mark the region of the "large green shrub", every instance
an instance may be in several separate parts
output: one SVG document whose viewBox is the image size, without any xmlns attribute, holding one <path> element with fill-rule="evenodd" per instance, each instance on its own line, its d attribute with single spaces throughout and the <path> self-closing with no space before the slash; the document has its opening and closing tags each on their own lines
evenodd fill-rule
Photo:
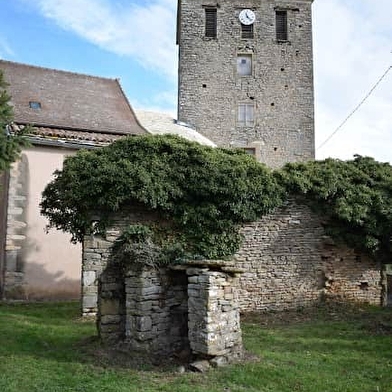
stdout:
<svg viewBox="0 0 392 392">
<path fill-rule="evenodd" d="M 189 257 L 219 258 L 233 254 L 238 249 L 241 239 L 237 229 L 240 223 L 254 220 L 270 211 L 281 203 L 282 189 L 267 168 L 242 151 L 206 147 L 175 136 L 143 136 L 122 139 L 106 147 L 92 151 L 83 151 L 65 160 L 63 170 L 55 172 L 55 179 L 44 189 L 41 212 L 48 218 L 51 226 L 71 233 L 74 241 L 81 241 L 85 233 L 104 229 L 111 214 L 122 209 L 142 204 L 146 209 L 155 211 L 172 223 L 168 238 L 160 238 L 161 245 L 181 250 Z M 99 224 L 91 228 L 91 220 L 97 211 L 101 219 Z"/>
<path fill-rule="evenodd" d="M 240 151 L 206 147 L 175 136 L 144 136 L 120 140 L 107 147 L 92 151 L 81 151 L 76 155 L 66 159 L 63 170 L 55 172 L 55 179 L 44 189 L 41 212 L 48 217 L 51 226 L 71 233 L 74 241 L 81 241 L 85 234 L 94 231 L 103 232 L 113 212 L 141 205 L 148 210 L 154 211 L 171 224 L 163 228 L 157 225 L 141 230 L 151 234 L 149 238 L 135 241 L 134 236 L 142 229 L 138 226 L 131 228 L 128 236 L 123 236 L 121 246 L 129 252 L 148 252 L 155 255 L 158 248 L 162 251 L 163 258 L 159 258 L 159 262 L 167 262 L 168 258 L 177 259 L 194 257 L 217 258 L 233 255 L 242 241 L 238 229 L 243 222 L 253 221 L 270 212 L 289 196 L 309 205 L 324 218 L 324 223 L 328 233 L 336 239 L 363 251 L 384 262 L 389 262 L 392 255 L 391 239 L 392 233 L 392 167 L 387 163 L 380 163 L 371 158 L 357 156 L 354 160 L 344 161 L 330 159 L 300 163 L 289 163 L 283 168 L 272 173 L 252 157 Z M 100 223 L 92 228 L 91 221 L 98 212 Z"/>
<path fill-rule="evenodd" d="M 310 204 L 315 211 L 325 218 L 325 225 L 328 233 L 336 239 L 376 257 L 383 262 L 390 262 L 392 254 L 391 242 L 392 234 L 392 168 L 390 164 L 377 162 L 373 158 L 357 156 L 352 160 L 344 161 L 333 159 L 327 159 L 323 161 L 312 161 L 304 163 L 294 163 L 288 164 L 280 171 L 276 173 L 279 182 L 284 185 L 288 194 L 299 196 L 303 202 Z"/>
</svg>

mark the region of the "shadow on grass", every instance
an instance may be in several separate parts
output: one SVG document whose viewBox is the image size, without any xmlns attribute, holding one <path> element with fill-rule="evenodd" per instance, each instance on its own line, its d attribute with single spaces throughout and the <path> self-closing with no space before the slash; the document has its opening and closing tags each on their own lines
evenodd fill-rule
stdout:
<svg viewBox="0 0 392 392">
<path fill-rule="evenodd" d="M 156 362 L 152 359 L 144 356 L 126 351 L 119 346 L 108 346 L 101 344 L 96 332 L 95 321 L 92 317 L 87 319 L 80 317 L 79 305 L 76 301 L 68 303 L 32 303 L 0 304 L 0 356 L 4 357 L 11 356 L 25 356 L 71 363 L 75 362 L 105 368 L 164 371 L 172 371 L 174 367 L 179 365 L 178 361 L 168 359 L 164 361 L 160 360 Z"/>
</svg>

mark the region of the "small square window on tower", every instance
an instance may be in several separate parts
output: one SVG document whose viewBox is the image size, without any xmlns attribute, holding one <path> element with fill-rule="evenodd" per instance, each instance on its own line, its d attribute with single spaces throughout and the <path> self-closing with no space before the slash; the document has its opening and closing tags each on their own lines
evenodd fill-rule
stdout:
<svg viewBox="0 0 392 392">
<path fill-rule="evenodd" d="M 286 41 L 288 40 L 288 36 L 287 15 L 287 11 L 283 10 L 276 11 L 276 37 L 277 41 Z"/>
<path fill-rule="evenodd" d="M 214 38 L 218 37 L 217 36 L 217 9 L 215 8 L 205 8 L 205 37 Z"/>
<path fill-rule="evenodd" d="M 32 109 L 36 110 L 40 110 L 41 108 L 41 103 L 37 101 L 30 101 L 29 103 L 29 107 Z"/>
<path fill-rule="evenodd" d="M 244 25 L 246 24 L 241 24 L 241 38 L 244 39 L 253 39 L 254 37 L 254 24 Z"/>
<path fill-rule="evenodd" d="M 252 75 L 252 55 L 250 54 L 238 54 L 237 57 L 237 74 L 240 76 L 247 76 Z"/>
<path fill-rule="evenodd" d="M 238 103 L 238 108 L 237 125 L 241 127 L 253 127 L 254 125 L 254 104 L 252 103 Z"/>
</svg>

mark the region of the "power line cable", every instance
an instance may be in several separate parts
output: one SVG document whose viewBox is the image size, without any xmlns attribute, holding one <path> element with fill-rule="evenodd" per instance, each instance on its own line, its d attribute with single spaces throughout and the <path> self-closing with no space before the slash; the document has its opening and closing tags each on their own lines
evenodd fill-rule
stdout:
<svg viewBox="0 0 392 392">
<path fill-rule="evenodd" d="M 392 66 L 389 66 L 382 76 L 379 79 L 371 89 L 369 92 L 362 100 L 352 111 L 336 129 L 328 136 L 326 140 L 317 147 L 317 150 L 321 149 L 331 138 L 335 135 L 358 110 L 363 104 L 370 96 L 377 87 L 386 76 L 392 68 Z"/>
</svg>

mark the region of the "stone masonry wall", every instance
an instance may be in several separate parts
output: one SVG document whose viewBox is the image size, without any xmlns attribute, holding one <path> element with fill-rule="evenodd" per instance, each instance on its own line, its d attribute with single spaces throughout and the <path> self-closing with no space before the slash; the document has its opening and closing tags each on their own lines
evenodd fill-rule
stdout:
<svg viewBox="0 0 392 392">
<path fill-rule="evenodd" d="M 126 303 L 125 342 L 132 351 L 163 356 L 181 352 L 189 348 L 188 337 L 188 311 L 187 278 L 184 271 L 175 271 L 164 269 L 143 268 L 138 270 L 132 270 L 127 273 L 125 279 Z"/>
<path fill-rule="evenodd" d="M 320 218 L 307 207 L 293 203 L 289 203 L 277 211 L 257 221 L 243 226 L 244 243 L 229 264 L 244 270 L 239 281 L 239 303 L 242 311 L 267 310 L 277 310 L 302 307 L 312 305 L 324 299 L 364 302 L 376 305 L 382 304 L 382 295 L 383 291 L 381 269 L 381 265 L 349 248 L 335 244 L 325 233 Z M 116 218 L 105 239 L 100 238 L 86 237 L 84 245 L 83 266 L 83 314 L 95 314 L 97 309 L 98 278 L 106 268 L 110 246 L 127 224 L 150 221 L 155 218 L 140 211 Z"/>
<path fill-rule="evenodd" d="M 28 203 L 27 203 L 29 180 L 28 173 L 28 161 L 23 153 L 21 159 L 12 165 L 10 172 L 8 196 L 6 235 L 4 262 L 4 281 L 3 294 L 5 298 L 25 299 L 24 287 L 25 283 L 24 278 L 24 266 L 23 261 L 25 252 L 23 245 L 26 239 L 27 213 Z"/>
<path fill-rule="evenodd" d="M 178 119 L 193 126 L 199 132 L 221 147 L 256 147 L 256 155 L 258 159 L 272 167 L 277 167 L 289 161 L 301 161 L 314 158 L 314 114 L 311 0 L 223 0 L 218 3 L 211 0 L 180 0 L 178 33 L 179 55 L 179 72 Z M 256 16 L 253 39 L 241 39 L 241 25 L 238 18 L 240 11 L 245 8 L 251 8 Z M 277 9 L 286 11 L 288 22 L 288 40 L 283 42 L 276 39 L 275 13 Z M 205 37 L 205 7 L 217 8 L 217 38 Z M 254 125 L 245 127 L 238 124 L 238 103 L 252 104 L 254 108 Z M 237 73 L 237 61 L 239 55 L 252 56 L 252 71 L 250 75 L 242 76 Z"/>
<path fill-rule="evenodd" d="M 100 338 L 105 343 L 122 345 L 125 350 L 154 358 L 167 358 L 174 357 L 191 360 L 208 360 L 207 365 L 219 366 L 240 359 L 243 353 L 240 323 L 240 310 L 238 302 L 237 288 L 238 282 L 237 271 L 225 267 L 225 261 L 220 266 L 217 262 L 199 261 L 190 265 L 182 265 L 157 269 L 146 266 L 136 266 L 123 274 L 110 263 L 100 276 L 99 281 L 97 326 Z"/>
<path fill-rule="evenodd" d="M 245 238 L 241 248 L 234 257 L 234 263 L 245 270 L 240 279 L 240 302 L 242 311 L 267 310 L 279 310 L 313 305 L 323 299 L 330 299 L 363 302 L 380 305 L 382 292 L 381 279 L 381 265 L 347 247 L 339 246 L 326 236 L 319 217 L 308 208 L 294 203 L 290 203 L 275 212 L 257 221 L 244 226 L 242 232 Z"/>
<path fill-rule="evenodd" d="M 94 308 L 97 308 L 97 324 L 98 334 L 102 340 L 107 343 L 115 343 L 125 338 L 126 303 L 125 292 L 125 284 L 124 279 L 120 270 L 109 264 L 99 276 L 98 280 L 97 295 L 97 299 Z"/>
<path fill-rule="evenodd" d="M 121 234 L 125 227 L 133 223 L 141 223 L 157 221 L 157 217 L 154 214 L 148 213 L 144 210 L 136 206 L 132 211 L 124 211 L 113 217 L 112 224 L 106 233 L 105 238 L 98 236 L 85 236 L 83 243 L 82 274 L 82 311 L 83 315 L 96 314 L 97 310 L 98 288 L 98 283 L 100 275 L 106 268 L 110 254 L 110 249 L 114 242 Z"/>
<path fill-rule="evenodd" d="M 192 352 L 197 355 L 206 356 L 222 357 L 227 361 L 238 359 L 242 354 L 242 338 L 240 324 L 240 311 L 237 292 L 238 278 L 228 273 L 221 270 L 215 271 L 205 267 L 203 268 L 191 268 L 187 269 L 187 273 L 189 282 L 188 289 L 189 303 L 189 339 Z"/>
</svg>

